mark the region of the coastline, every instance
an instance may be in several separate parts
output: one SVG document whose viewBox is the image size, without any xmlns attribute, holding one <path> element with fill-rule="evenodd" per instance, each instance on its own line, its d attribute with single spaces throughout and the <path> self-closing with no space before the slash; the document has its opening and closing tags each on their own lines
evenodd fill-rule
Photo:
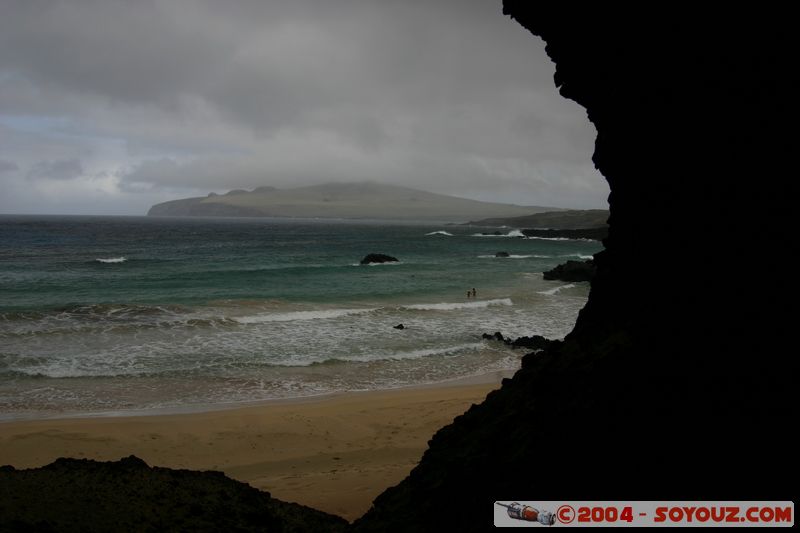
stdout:
<svg viewBox="0 0 800 533">
<path fill-rule="evenodd" d="M 384 490 L 402 480 L 419 460 L 433 434 L 475 403 L 480 403 L 490 391 L 499 388 L 502 377 L 512 375 L 511 371 L 410 387 L 261 402 L 257 404 L 183 413 L 43 419 L 0 422 L 0 463 L 22 468 L 42 467 L 60 457 L 109 461 L 134 454 L 152 466 L 222 471 L 230 477 L 271 493 L 274 497 L 303 504 L 353 520 L 368 510 L 373 499 Z"/>
</svg>

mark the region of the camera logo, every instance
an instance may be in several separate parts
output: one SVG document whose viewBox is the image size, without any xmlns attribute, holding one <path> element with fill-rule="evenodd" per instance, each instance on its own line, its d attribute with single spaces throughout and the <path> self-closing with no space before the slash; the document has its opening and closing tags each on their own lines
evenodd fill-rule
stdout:
<svg viewBox="0 0 800 533">
<path fill-rule="evenodd" d="M 509 517 L 514 519 L 532 522 L 537 522 L 541 524 L 550 526 L 554 524 L 556 519 L 555 515 L 549 511 L 541 511 L 533 507 L 514 502 L 510 504 L 495 502 L 498 505 L 506 508 Z"/>
</svg>

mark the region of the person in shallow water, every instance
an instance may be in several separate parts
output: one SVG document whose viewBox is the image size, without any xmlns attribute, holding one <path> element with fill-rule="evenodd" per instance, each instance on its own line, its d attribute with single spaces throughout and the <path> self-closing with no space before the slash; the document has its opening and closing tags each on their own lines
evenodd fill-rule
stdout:
<svg viewBox="0 0 800 533">
<path fill-rule="evenodd" d="M 475 288 L 472 288 L 472 292 L 471 290 L 472 296 L 474 298 L 476 298 L 477 295 L 476 290 Z"/>
<path fill-rule="evenodd" d="M 471 291 L 469 290 L 467 290 L 466 294 L 468 299 L 469 298 L 471 297 Z"/>
</svg>

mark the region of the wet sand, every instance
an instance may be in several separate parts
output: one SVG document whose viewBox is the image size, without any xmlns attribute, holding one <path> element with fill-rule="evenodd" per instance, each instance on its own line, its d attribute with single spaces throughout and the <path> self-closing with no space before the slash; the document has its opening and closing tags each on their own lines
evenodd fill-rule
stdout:
<svg viewBox="0 0 800 533">
<path fill-rule="evenodd" d="M 267 491 L 279 499 L 300 503 L 353 520 L 367 511 L 375 497 L 404 478 L 419 460 L 433 434 L 474 403 L 480 403 L 489 391 L 499 387 L 501 375 L 492 375 L 470 381 L 386 391 L 350 393 L 322 398 L 274 402 L 225 410 L 180 414 L 53 419 L 0 423 L 0 465 L 9 464 L 17 468 L 29 468 L 45 465 L 60 457 L 114 460 L 134 454 L 153 466 L 199 470 L 220 470 L 230 477 Z"/>
</svg>

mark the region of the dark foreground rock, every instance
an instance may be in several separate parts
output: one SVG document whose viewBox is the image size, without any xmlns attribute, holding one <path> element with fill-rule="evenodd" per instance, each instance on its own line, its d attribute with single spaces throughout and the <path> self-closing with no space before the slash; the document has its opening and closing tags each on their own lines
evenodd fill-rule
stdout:
<svg viewBox="0 0 800 533">
<path fill-rule="evenodd" d="M 270 494 L 229 478 L 220 472 L 201 472 L 150 467 L 141 459 L 131 456 L 115 462 L 100 462 L 88 460 L 60 459 L 42 468 L 22 470 L 6 467 L 0 468 L 0 531 L 281 531 L 285 532 L 326 531 L 344 531 L 348 523 L 344 519 L 303 506 L 274 499 Z"/>
<path fill-rule="evenodd" d="M 557 266 L 551 270 L 543 273 L 544 280 L 559 280 L 569 282 L 574 282 L 591 281 L 594 277 L 596 273 L 596 267 L 592 259 L 583 261 L 574 261 L 570 260 L 563 264 Z"/>
<path fill-rule="evenodd" d="M 396 258 L 388 255 L 382 254 L 369 254 L 360 261 L 361 265 L 377 263 L 397 262 L 400 261 Z"/>
</svg>

